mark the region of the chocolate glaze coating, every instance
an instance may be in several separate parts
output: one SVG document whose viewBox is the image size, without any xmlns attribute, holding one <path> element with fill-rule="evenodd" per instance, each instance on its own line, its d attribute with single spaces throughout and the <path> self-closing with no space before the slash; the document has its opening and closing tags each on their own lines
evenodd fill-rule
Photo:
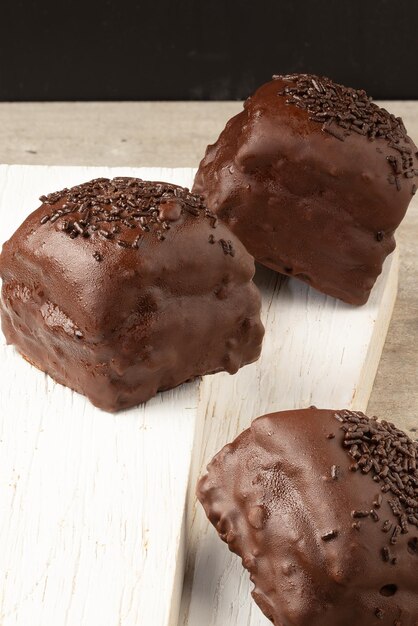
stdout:
<svg viewBox="0 0 418 626">
<path fill-rule="evenodd" d="M 254 261 L 237 238 L 207 210 L 200 199 L 178 186 L 121 178 L 110 181 L 103 179 L 41 198 L 44 203 L 29 216 L 4 246 L 0 259 L 0 275 L 3 280 L 1 308 L 2 327 L 8 343 L 13 344 L 26 359 L 61 383 L 85 395 L 97 406 L 105 410 L 114 411 L 144 402 L 161 390 L 169 389 L 198 376 L 225 370 L 232 374 L 244 365 L 258 359 L 264 329 L 260 321 L 260 296 L 253 282 Z"/>
<path fill-rule="evenodd" d="M 281 412 L 260 417 L 232 443 L 224 447 L 208 465 L 208 474 L 199 481 L 197 494 L 210 520 L 231 550 L 239 555 L 255 586 L 252 596 L 266 616 L 277 626 L 418 626 L 418 528 L 410 512 L 411 524 L 393 513 L 394 492 L 382 492 L 386 484 L 362 459 L 356 472 L 351 454 L 353 435 L 348 431 L 360 419 L 366 437 L 372 436 L 377 423 L 362 414 L 311 409 Z M 418 446 L 401 433 L 393 436 L 393 450 L 408 448 L 412 456 L 405 456 L 415 468 L 407 471 L 410 481 L 418 477 L 414 455 L 418 456 Z M 382 531 L 387 519 L 391 531 Z M 418 514 L 417 500 L 411 508 Z M 402 523 L 406 533 L 396 528 Z"/>
<path fill-rule="evenodd" d="M 308 75 L 278 76 L 262 86 L 245 102 L 244 110 L 229 121 L 214 145 L 209 145 L 196 176 L 193 191 L 203 195 L 213 210 L 238 236 L 257 261 L 281 273 L 297 277 L 323 292 L 353 304 L 365 304 L 386 257 L 395 247 L 394 233 L 405 213 L 412 196 L 416 192 L 417 148 L 406 134 L 402 121 L 370 102 L 365 93 L 337 85 L 328 79 Z M 333 117 L 327 109 L 328 102 L 339 109 Z"/>
</svg>

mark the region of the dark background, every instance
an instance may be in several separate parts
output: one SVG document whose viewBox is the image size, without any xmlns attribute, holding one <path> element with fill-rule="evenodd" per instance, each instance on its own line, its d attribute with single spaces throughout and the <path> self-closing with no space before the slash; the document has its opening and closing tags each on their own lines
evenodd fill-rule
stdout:
<svg viewBox="0 0 418 626">
<path fill-rule="evenodd" d="M 242 99 L 274 73 L 311 72 L 327 75 L 347 85 L 364 88 L 377 99 L 418 99 L 418 0 L 279 0 L 275 1 L 255 0 L 177 0 L 87 0 L 62 3 L 58 0 L 1 0 L 0 25 L 0 100 L 187 100 Z"/>
</svg>

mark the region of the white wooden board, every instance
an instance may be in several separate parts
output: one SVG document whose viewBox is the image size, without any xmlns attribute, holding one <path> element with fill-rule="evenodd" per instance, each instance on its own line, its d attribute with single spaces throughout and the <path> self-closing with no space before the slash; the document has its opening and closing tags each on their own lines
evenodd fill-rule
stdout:
<svg viewBox="0 0 418 626">
<path fill-rule="evenodd" d="M 165 393 L 143 406 L 111 416 L 91 406 L 84 398 L 59 385 L 29 365 L 0 340 L 0 626 L 177 626 L 259 626 L 268 623 L 249 599 L 249 582 L 239 563 L 209 528 L 193 496 L 195 480 L 214 453 L 259 415 L 268 411 L 309 405 L 366 408 L 396 294 L 398 264 L 396 254 L 390 257 L 366 307 L 354 308 L 317 293 L 301 283 L 279 277 L 262 268 L 256 276 L 263 295 L 263 319 L 267 330 L 262 358 L 233 377 L 222 373 Z M 4 241 L 35 206 L 40 194 L 99 176 L 133 175 L 191 186 L 194 169 L 0 166 L 0 240 Z M 178 617 L 185 555 L 187 570 L 179 622 Z"/>
</svg>

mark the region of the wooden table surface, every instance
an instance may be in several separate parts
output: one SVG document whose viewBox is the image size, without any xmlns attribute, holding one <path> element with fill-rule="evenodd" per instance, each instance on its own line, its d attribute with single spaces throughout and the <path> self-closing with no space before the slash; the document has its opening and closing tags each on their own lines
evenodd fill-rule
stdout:
<svg viewBox="0 0 418 626">
<path fill-rule="evenodd" d="M 241 109 L 240 102 L 172 102 L 90 103 L 0 103 L 0 163 L 80 165 L 137 166 L 197 166 L 206 146 L 216 139 L 226 120 Z M 418 420 L 418 193 L 398 231 L 397 239 L 400 246 L 401 260 L 399 294 L 368 409 L 369 413 L 394 420 L 404 427 L 413 427 Z M 418 142 L 418 102 L 390 102 L 382 104 L 395 114 L 402 116 L 411 136 Z"/>
</svg>

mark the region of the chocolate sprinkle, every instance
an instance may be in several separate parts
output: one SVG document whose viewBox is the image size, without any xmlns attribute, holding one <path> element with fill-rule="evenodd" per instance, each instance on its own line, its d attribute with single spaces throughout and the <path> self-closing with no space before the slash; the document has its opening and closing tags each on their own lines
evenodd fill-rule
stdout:
<svg viewBox="0 0 418 626">
<path fill-rule="evenodd" d="M 151 182 L 129 177 L 118 177 L 113 179 L 99 178 L 74 187 L 39 197 L 43 204 L 52 206 L 50 214 L 44 215 L 40 221 L 41 225 L 61 220 L 60 229 L 74 239 L 78 236 L 88 237 L 97 232 L 102 238 L 115 241 L 118 246 L 128 249 L 139 249 L 139 241 L 144 232 L 154 232 L 158 240 L 162 242 L 167 238 L 163 233 L 170 229 L 169 223 L 160 217 L 160 207 L 169 202 L 180 205 L 180 214 L 185 213 L 193 217 L 203 216 L 208 219 L 211 226 L 215 229 L 218 219 L 205 205 L 202 196 L 192 194 L 188 189 L 167 183 Z M 235 255 L 230 241 L 222 243 L 225 254 Z M 119 233 L 123 233 L 124 237 L 118 238 Z M 132 231 L 133 236 L 125 237 Z M 95 254 L 94 259 L 99 260 Z"/>
<path fill-rule="evenodd" d="M 355 471 L 372 474 L 374 479 L 379 479 L 381 492 L 392 494 L 388 502 L 393 515 L 393 520 L 385 519 L 380 529 L 389 535 L 389 544 L 396 544 L 400 535 L 408 533 L 410 525 L 418 527 L 418 471 L 417 467 L 418 451 L 418 443 L 413 441 L 393 424 L 383 420 L 379 422 L 376 418 L 369 418 L 359 412 L 342 411 L 335 414 L 336 419 L 341 423 L 340 427 L 344 434 L 342 444 L 350 456 L 355 462 Z M 379 516 L 375 510 L 382 506 L 382 497 L 380 493 L 372 503 L 373 509 L 369 511 L 351 511 L 352 518 L 370 517 L 374 522 L 379 522 Z"/>
<path fill-rule="evenodd" d="M 393 524 L 389 521 L 391 520 L 385 520 L 385 521 L 382 527 L 382 531 L 386 533 L 390 531 L 392 527 Z"/>
<path fill-rule="evenodd" d="M 331 477 L 333 480 L 337 480 L 339 478 L 340 474 L 340 467 L 336 465 L 333 465 L 331 468 Z"/>
<path fill-rule="evenodd" d="M 351 512 L 351 516 L 356 519 L 357 518 L 364 518 L 369 516 L 370 512 L 368 511 L 363 511 L 355 510 Z"/>
<path fill-rule="evenodd" d="M 334 539 L 339 535 L 338 530 L 333 530 L 321 536 L 321 539 L 326 542 Z"/>
<path fill-rule="evenodd" d="M 384 615 L 384 611 L 380 608 L 376 608 L 375 611 L 375 616 L 379 619 L 383 619 Z"/>
<path fill-rule="evenodd" d="M 229 255 L 233 257 L 235 256 L 235 251 L 233 248 L 231 240 L 226 241 L 225 239 L 220 239 L 219 242 L 222 247 L 223 250 L 225 255 Z"/>
<path fill-rule="evenodd" d="M 376 508 L 380 508 L 383 499 L 381 494 L 378 494 L 373 502 L 373 506 Z"/>
<path fill-rule="evenodd" d="M 398 191 L 402 186 L 401 179 L 411 179 L 417 175 L 413 163 L 411 143 L 402 120 L 372 102 L 365 91 L 347 87 L 333 82 L 329 78 L 305 74 L 277 75 L 272 78 L 291 83 L 277 94 L 286 98 L 286 103 L 291 104 L 308 111 L 311 120 L 322 124 L 322 130 L 338 140 L 342 141 L 353 132 L 365 136 L 371 141 L 379 138 L 385 140 L 387 147 L 397 151 L 399 155 L 388 154 L 386 158 L 389 167 L 392 173 L 389 182 L 395 184 Z M 416 190 L 416 186 L 412 184 L 411 191 L 413 195 Z"/>
<path fill-rule="evenodd" d="M 389 548 L 386 546 L 384 546 L 381 551 L 383 561 L 385 562 L 389 562 L 391 560 L 391 556 Z"/>
</svg>

